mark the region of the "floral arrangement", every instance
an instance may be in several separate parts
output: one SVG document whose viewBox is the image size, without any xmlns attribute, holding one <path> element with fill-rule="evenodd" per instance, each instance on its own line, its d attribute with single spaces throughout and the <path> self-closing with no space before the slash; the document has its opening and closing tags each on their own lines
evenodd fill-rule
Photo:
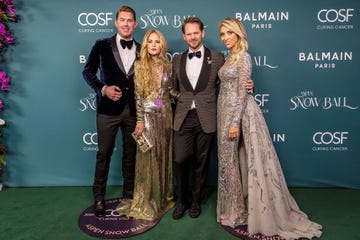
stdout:
<svg viewBox="0 0 360 240">
<path fill-rule="evenodd" d="M 17 22 L 18 19 L 13 6 L 13 0 L 0 0 L 0 54 L 10 45 L 14 43 L 14 39 L 10 31 L 8 23 L 11 22 Z M 6 73 L 0 69 L 0 83 L 2 91 L 7 91 L 9 87 L 10 80 Z M 5 157 L 7 149 L 3 144 L 0 144 L 0 177 L 3 171 L 2 166 L 6 165 Z M 0 110 L 3 110 L 4 106 L 2 101 L 0 98 Z M 0 117 L 0 125 L 4 125 L 5 121 Z M 0 192 L 2 189 L 2 185 L 0 181 Z"/>
<path fill-rule="evenodd" d="M 8 27 L 8 22 L 17 22 L 17 17 L 15 13 L 15 9 L 13 7 L 13 0 L 0 0 L 0 51 L 6 46 L 10 44 L 14 43 L 14 38 L 12 37 Z"/>
</svg>

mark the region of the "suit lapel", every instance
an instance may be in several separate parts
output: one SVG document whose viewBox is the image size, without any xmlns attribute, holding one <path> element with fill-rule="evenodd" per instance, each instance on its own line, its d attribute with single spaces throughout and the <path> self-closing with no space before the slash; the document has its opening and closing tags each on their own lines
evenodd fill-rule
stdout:
<svg viewBox="0 0 360 240">
<path fill-rule="evenodd" d="M 211 65 L 209 62 L 209 61 L 211 58 L 211 54 L 210 50 L 204 47 L 204 54 L 202 68 L 200 72 L 199 78 L 195 89 L 195 92 L 200 92 L 204 90 L 207 86 L 209 80 L 211 69 Z"/>
<path fill-rule="evenodd" d="M 180 64 L 180 78 L 182 82 L 182 84 L 187 91 L 193 91 L 193 89 L 189 79 L 186 72 L 186 62 L 188 54 L 188 50 L 181 55 Z"/>
<path fill-rule="evenodd" d="M 120 56 L 119 51 L 117 47 L 116 40 L 116 35 L 114 35 L 111 39 L 111 46 L 114 57 L 117 63 L 117 64 L 123 73 L 126 74 L 126 72 L 124 66 L 124 65 Z M 136 53 L 135 60 L 137 60 L 139 58 L 140 54 L 140 44 L 135 41 L 134 41 L 136 45 Z M 134 72 L 134 65 L 133 63 L 131 67 L 129 70 L 128 75 L 132 75 Z"/>
<path fill-rule="evenodd" d="M 116 35 L 114 35 L 111 39 L 111 46 L 114 57 L 117 63 L 117 65 L 118 65 L 122 72 L 126 73 L 124 67 L 123 63 L 120 56 L 119 51 L 117 47 L 116 40 Z"/>
<path fill-rule="evenodd" d="M 135 60 L 134 61 L 138 60 L 140 57 L 140 51 L 141 45 L 134 40 L 134 42 L 136 45 L 136 51 Z M 131 66 L 131 68 L 129 70 L 128 74 L 131 75 L 134 73 L 134 62 Z"/>
</svg>

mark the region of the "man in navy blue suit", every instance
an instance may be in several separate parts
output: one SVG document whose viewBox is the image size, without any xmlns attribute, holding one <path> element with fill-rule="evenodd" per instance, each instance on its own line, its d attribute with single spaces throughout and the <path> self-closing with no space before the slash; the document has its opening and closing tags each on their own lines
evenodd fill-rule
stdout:
<svg viewBox="0 0 360 240">
<path fill-rule="evenodd" d="M 122 6 L 116 13 L 115 25 L 117 29 L 118 33 L 110 38 L 100 39 L 93 46 L 83 71 L 83 77 L 91 88 L 97 93 L 97 106 L 96 123 L 98 138 L 98 149 L 96 157 L 96 167 L 93 185 L 94 205 L 94 212 L 96 216 L 104 216 L 106 210 L 104 201 L 108 176 L 110 162 L 114 147 L 117 133 L 120 127 L 122 135 L 123 151 L 122 163 L 123 187 L 123 198 L 132 198 L 134 186 L 136 143 L 130 134 L 135 130 L 136 122 L 136 112 L 134 94 L 134 69 L 133 64 L 137 57 L 140 50 L 140 45 L 133 38 L 132 34 L 137 25 L 135 12 L 130 6 Z M 98 69 L 100 72 L 100 80 L 97 76 Z"/>
</svg>

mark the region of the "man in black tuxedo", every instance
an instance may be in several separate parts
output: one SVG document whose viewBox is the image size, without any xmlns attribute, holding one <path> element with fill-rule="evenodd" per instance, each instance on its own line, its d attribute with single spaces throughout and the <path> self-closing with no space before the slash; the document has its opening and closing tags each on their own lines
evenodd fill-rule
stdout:
<svg viewBox="0 0 360 240">
<path fill-rule="evenodd" d="M 93 46 L 83 71 L 83 77 L 91 88 L 97 93 L 97 107 L 96 122 L 98 138 L 98 149 L 96 157 L 96 166 L 93 187 L 93 193 L 95 202 L 94 207 L 94 212 L 96 216 L 103 216 L 106 210 L 104 200 L 109 169 L 110 162 L 114 147 L 117 133 L 119 128 L 121 128 L 123 148 L 122 168 L 123 182 L 123 198 L 132 198 L 134 186 L 136 143 L 130 134 L 135 130 L 136 122 L 136 112 L 134 94 L 134 69 L 133 64 L 140 50 L 140 45 L 132 37 L 133 32 L 137 25 L 135 12 L 131 7 L 123 6 L 116 13 L 115 25 L 117 29 L 118 33 L 110 38 L 100 39 Z M 96 76 L 99 69 L 100 71 L 100 79 Z"/>
</svg>

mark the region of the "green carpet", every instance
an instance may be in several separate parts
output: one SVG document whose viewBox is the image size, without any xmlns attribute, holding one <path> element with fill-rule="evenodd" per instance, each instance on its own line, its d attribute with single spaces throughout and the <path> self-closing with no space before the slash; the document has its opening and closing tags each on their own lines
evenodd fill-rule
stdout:
<svg viewBox="0 0 360 240">
<path fill-rule="evenodd" d="M 0 240 L 78 240 L 95 239 L 82 232 L 77 225 L 78 218 L 82 211 L 92 204 L 92 195 L 90 187 L 42 187 L 40 188 L 6 188 L 0 191 Z M 360 233 L 359 229 L 360 223 L 360 190 L 342 189 L 326 189 L 292 188 L 290 190 L 300 207 L 314 221 L 323 225 L 323 236 L 319 239 L 330 240 L 360 240 Z M 152 240 L 170 239 L 177 240 L 218 240 L 237 239 L 224 230 L 216 221 L 216 193 L 215 188 L 209 188 L 209 198 L 202 208 L 202 215 L 194 220 L 187 215 L 182 219 L 175 221 L 171 218 L 171 212 L 167 213 L 154 228 L 147 232 L 131 238 L 135 240 L 145 239 Z M 108 187 L 106 198 L 110 199 L 120 197 L 121 187 Z"/>
</svg>

